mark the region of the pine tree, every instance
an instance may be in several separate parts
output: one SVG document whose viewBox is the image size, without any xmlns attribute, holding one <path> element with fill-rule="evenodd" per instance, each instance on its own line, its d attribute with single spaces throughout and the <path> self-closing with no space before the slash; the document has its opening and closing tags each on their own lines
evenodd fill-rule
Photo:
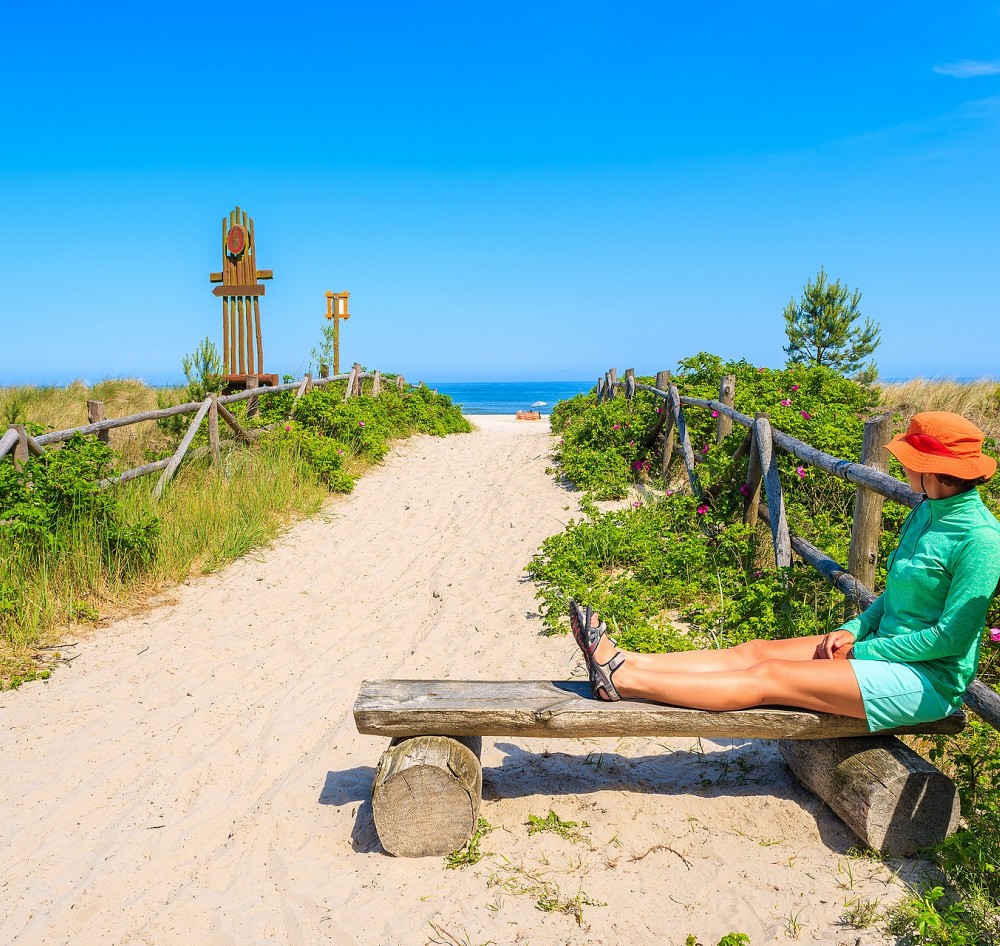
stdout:
<svg viewBox="0 0 1000 946">
<path fill-rule="evenodd" d="M 784 310 L 785 329 L 789 344 L 783 349 L 787 356 L 787 364 L 803 364 L 828 366 L 845 375 L 852 376 L 861 381 L 872 381 L 878 376 L 874 361 L 865 362 L 880 344 L 880 328 L 869 318 L 865 318 L 863 328 L 853 324 L 862 316 L 859 310 L 861 292 L 848 289 L 837 280 L 830 283 L 822 267 L 815 280 L 807 283 L 800 301 L 791 300 Z"/>
</svg>

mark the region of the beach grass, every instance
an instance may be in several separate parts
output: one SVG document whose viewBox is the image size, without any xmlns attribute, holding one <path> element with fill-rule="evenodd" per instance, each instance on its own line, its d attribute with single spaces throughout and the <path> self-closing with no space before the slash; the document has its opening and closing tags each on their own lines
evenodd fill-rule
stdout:
<svg viewBox="0 0 1000 946">
<path fill-rule="evenodd" d="M 921 411 L 949 411 L 969 418 L 994 439 L 1000 438 L 1000 383 L 989 379 L 983 379 L 967 382 L 948 380 L 918 378 L 902 382 L 882 383 L 877 386 L 882 404 L 907 417 Z"/>
<path fill-rule="evenodd" d="M 115 488 L 116 517 L 123 527 L 139 529 L 155 521 L 157 534 L 149 556 L 133 568 L 126 559 L 109 567 L 106 541 L 100 520 L 84 514 L 67 518 L 54 538 L 59 554 L 37 554 L 34 548 L 9 543 L 0 550 L 0 587 L 9 591 L 0 605 L 0 686 L 34 678 L 57 659 L 58 642 L 142 607 L 156 593 L 187 578 L 210 572 L 254 549 L 267 545 L 292 519 L 315 514 L 330 495 L 302 456 L 279 440 L 265 440 L 251 450 L 230 450 L 216 469 L 203 460 L 185 465 L 159 503 L 151 497 L 151 481 L 138 479 Z M 17 589 L 16 601 L 8 589 Z"/>
<path fill-rule="evenodd" d="M 450 400 L 425 388 L 401 390 L 390 384 L 380 397 L 363 396 L 344 401 L 345 385 L 340 381 L 296 400 L 294 420 L 288 420 L 293 401 L 288 393 L 261 400 L 259 417 L 247 419 L 245 401 L 232 409 L 250 428 L 269 421 L 272 428 L 248 449 L 225 443 L 222 462 L 214 467 L 206 457 L 188 459 L 159 501 L 151 493 L 157 477 L 144 477 L 101 490 L 96 484 L 116 471 L 170 454 L 190 422 L 187 416 L 118 429 L 109 446 L 82 435 L 49 449 L 43 459 L 29 459 L 22 474 L 15 470 L 10 457 L 0 458 L 0 688 L 35 678 L 53 662 L 57 643 L 83 627 L 115 618 L 142 606 L 153 594 L 188 577 L 210 572 L 270 542 L 294 519 L 315 514 L 333 492 L 349 492 L 358 476 L 384 456 L 392 441 L 420 432 L 441 435 L 470 429 Z M 63 387 L 0 388 L 0 416 L 40 432 L 86 424 L 86 400 L 103 400 L 108 418 L 191 400 L 185 388 L 154 389 L 132 379 L 89 386 L 79 382 Z"/>
</svg>

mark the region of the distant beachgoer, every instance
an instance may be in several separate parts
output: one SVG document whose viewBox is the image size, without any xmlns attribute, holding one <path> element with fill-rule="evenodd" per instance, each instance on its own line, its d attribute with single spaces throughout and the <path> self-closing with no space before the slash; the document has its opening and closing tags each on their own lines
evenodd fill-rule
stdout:
<svg viewBox="0 0 1000 946">
<path fill-rule="evenodd" d="M 653 654 L 631 653 L 616 647 L 597 615 L 571 602 L 571 627 L 587 663 L 593 695 L 600 700 L 639 699 L 705 710 L 733 710 L 766 705 L 781 705 L 865 719 L 871 731 L 941 719 L 962 705 L 963 693 L 975 676 L 987 609 L 1000 581 L 1000 523 L 983 503 L 976 488 L 996 472 L 997 462 L 981 452 L 985 434 L 965 418 L 946 411 L 915 414 L 906 433 L 896 437 L 886 446 L 902 464 L 911 488 L 925 496 L 902 525 L 896 550 L 891 554 L 885 591 L 862 614 L 826 635 L 780 640 L 754 640 L 726 649 Z"/>
</svg>

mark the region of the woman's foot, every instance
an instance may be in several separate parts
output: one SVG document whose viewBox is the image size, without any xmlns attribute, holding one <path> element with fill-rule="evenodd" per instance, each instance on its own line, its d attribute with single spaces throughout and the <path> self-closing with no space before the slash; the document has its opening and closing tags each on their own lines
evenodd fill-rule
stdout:
<svg viewBox="0 0 1000 946">
<path fill-rule="evenodd" d="M 574 637 L 584 657 L 591 683 L 594 698 L 606 701 L 618 701 L 620 697 L 613 681 L 613 675 L 624 663 L 625 655 L 618 651 L 613 640 L 608 637 L 606 625 L 590 607 L 583 609 L 574 601 L 570 602 L 570 622 Z"/>
<path fill-rule="evenodd" d="M 621 697 L 613 681 L 614 674 L 625 664 L 625 653 L 616 650 L 609 660 L 603 663 L 593 660 L 590 666 L 590 679 L 592 694 L 595 699 L 602 701 L 620 701 Z"/>
</svg>

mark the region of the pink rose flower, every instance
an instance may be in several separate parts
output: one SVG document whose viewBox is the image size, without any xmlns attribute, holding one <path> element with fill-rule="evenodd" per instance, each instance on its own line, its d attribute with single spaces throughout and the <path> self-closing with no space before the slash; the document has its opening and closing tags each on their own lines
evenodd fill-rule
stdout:
<svg viewBox="0 0 1000 946">
<path fill-rule="evenodd" d="M 643 503 L 639 501 L 637 501 L 632 503 L 633 508 L 638 509 L 642 507 Z"/>
<path fill-rule="evenodd" d="M 719 416 L 719 412 L 716 410 L 712 410 L 711 412 L 711 416 L 712 418 L 716 418 Z"/>
<path fill-rule="evenodd" d="M 750 493 L 750 488 L 748 484 L 745 483 L 740 486 L 739 492 L 744 496 L 748 496 Z"/>
<path fill-rule="evenodd" d="M 800 415 L 806 420 L 810 420 L 812 415 L 808 412 L 804 410 L 802 410 L 801 412 L 800 410 Z"/>
<path fill-rule="evenodd" d="M 807 474 L 807 470 L 801 465 L 795 469 L 796 474 L 801 478 L 805 478 Z"/>
<path fill-rule="evenodd" d="M 286 424 L 284 428 L 286 432 L 289 432 L 291 430 L 291 426 L 288 424 Z"/>
<path fill-rule="evenodd" d="M 792 384 L 790 388 L 791 391 L 794 392 L 798 391 L 800 389 L 800 385 L 796 384 Z"/>
<path fill-rule="evenodd" d="M 709 507 L 704 504 L 698 506 L 696 511 L 698 515 L 705 515 L 709 511 Z"/>
<path fill-rule="evenodd" d="M 792 402 L 791 399 L 782 399 L 780 402 L 781 406 L 785 406 L 786 407 L 791 406 Z"/>
<path fill-rule="evenodd" d="M 674 490 L 670 489 L 666 489 L 664 493 L 668 497 L 673 495 L 674 494 Z"/>
<path fill-rule="evenodd" d="M 1000 643 L 1000 628 L 991 628 L 989 634 L 990 640 L 995 643 Z"/>
<path fill-rule="evenodd" d="M 702 454 L 708 454 L 710 449 L 709 444 L 708 445 L 707 443 L 702 446 L 701 450 Z"/>
<path fill-rule="evenodd" d="M 364 421 L 358 421 L 360 429 L 365 427 L 365 423 Z"/>
</svg>

